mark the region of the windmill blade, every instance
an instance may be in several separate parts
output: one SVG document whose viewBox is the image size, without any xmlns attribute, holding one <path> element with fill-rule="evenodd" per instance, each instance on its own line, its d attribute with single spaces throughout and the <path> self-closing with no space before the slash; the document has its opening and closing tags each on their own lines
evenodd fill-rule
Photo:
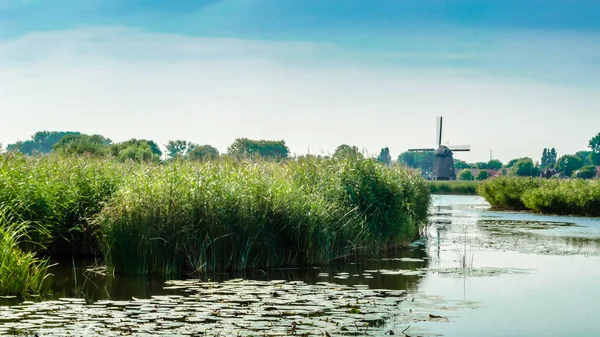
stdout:
<svg viewBox="0 0 600 337">
<path fill-rule="evenodd" d="M 436 150 L 432 148 L 423 148 L 421 149 L 408 149 L 408 152 L 432 152 Z"/>
<path fill-rule="evenodd" d="M 449 149 L 452 151 L 464 151 L 464 152 L 472 150 L 470 145 L 459 145 L 457 146 L 449 146 Z"/>
<path fill-rule="evenodd" d="M 437 147 L 441 146 L 442 142 L 442 135 L 443 119 L 440 115 L 440 117 L 437 117 L 436 122 L 436 147 Z"/>
</svg>

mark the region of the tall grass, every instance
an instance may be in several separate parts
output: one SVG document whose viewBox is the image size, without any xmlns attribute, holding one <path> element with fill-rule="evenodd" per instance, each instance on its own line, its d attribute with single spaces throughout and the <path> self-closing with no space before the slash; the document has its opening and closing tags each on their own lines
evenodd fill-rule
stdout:
<svg viewBox="0 0 600 337">
<path fill-rule="evenodd" d="M 425 223 L 430 199 L 429 187 L 417 173 L 399 168 L 388 168 L 371 160 L 359 159 L 335 160 L 307 158 L 276 163 L 256 160 L 235 160 L 225 158 L 210 162 L 196 163 L 175 161 L 167 164 L 133 164 L 95 158 L 49 156 L 40 157 L 6 156 L 0 158 L 0 202 L 15 221 L 28 221 L 44 230 L 27 232 L 34 244 L 20 244 L 33 251 L 44 245 L 44 252 L 51 255 L 102 255 L 117 272 L 140 274 L 171 274 L 183 271 L 198 271 L 305 265 L 325 262 L 352 254 L 375 254 L 395 246 L 406 244 L 418 235 L 420 226 Z"/>
<path fill-rule="evenodd" d="M 23 295 L 29 293 L 37 293 L 41 290 L 44 280 L 48 274 L 49 264 L 47 259 L 40 259 L 36 258 L 34 253 L 24 253 L 19 246 L 22 242 L 28 240 L 27 232 L 30 226 L 26 223 L 15 221 L 8 216 L 6 211 L 0 208 L 0 295 L 4 296 L 9 295 Z"/>
<path fill-rule="evenodd" d="M 464 195 L 477 195 L 477 189 L 481 182 L 479 181 L 429 181 L 430 190 L 432 194 L 441 194 Z"/>
<path fill-rule="evenodd" d="M 594 180 L 569 179 L 565 180 L 533 178 L 507 177 L 498 177 L 485 182 L 479 187 L 479 193 L 494 207 L 500 209 L 523 210 L 530 210 L 541 213 L 554 214 L 562 214 L 600 216 L 600 181 Z"/>
<path fill-rule="evenodd" d="M 0 156 L 0 203 L 10 215 L 19 221 L 27 221 L 42 226 L 46 230 L 30 232 L 31 241 L 47 248 L 48 253 L 54 255 L 64 254 L 87 255 L 95 255 L 100 253 L 98 242 L 88 223 L 88 219 L 100 211 L 103 202 L 108 201 L 121 182 L 127 166 L 106 160 L 78 157 L 44 156 L 33 157 L 18 155 Z"/>
<path fill-rule="evenodd" d="M 306 265 L 326 262 L 346 254 L 380 252 L 391 245 L 408 242 L 417 235 L 418 227 L 426 219 L 429 194 L 425 182 L 416 175 L 404 170 L 391 170 L 370 160 L 335 160 L 304 159 L 280 164 L 262 162 L 225 160 L 202 164 L 176 163 L 159 167 L 147 167 L 128 177 L 124 185 L 99 215 L 97 223 L 102 234 L 107 261 L 119 272 L 139 273 L 174 273 L 182 270 L 197 271 Z"/>
</svg>

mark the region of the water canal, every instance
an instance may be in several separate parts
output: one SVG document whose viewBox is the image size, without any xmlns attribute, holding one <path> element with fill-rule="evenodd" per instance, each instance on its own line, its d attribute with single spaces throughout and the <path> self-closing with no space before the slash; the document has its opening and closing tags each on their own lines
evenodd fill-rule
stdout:
<svg viewBox="0 0 600 337">
<path fill-rule="evenodd" d="M 0 334 L 49 336 L 64 335 L 106 335 L 257 336 L 324 335 L 383 336 L 387 335 L 430 336 L 600 336 L 600 320 L 594 319 L 600 304 L 600 219 L 533 215 L 526 213 L 493 212 L 482 198 L 467 196 L 436 196 L 427 233 L 429 238 L 394 256 L 358 264 L 343 264 L 307 269 L 256 270 L 248 273 L 203 275 L 201 279 L 175 280 L 116 277 L 105 275 L 103 268 L 89 269 L 96 261 L 60 261 L 50 281 L 51 294 L 25 301 L 10 298 L 0 299 Z"/>
</svg>

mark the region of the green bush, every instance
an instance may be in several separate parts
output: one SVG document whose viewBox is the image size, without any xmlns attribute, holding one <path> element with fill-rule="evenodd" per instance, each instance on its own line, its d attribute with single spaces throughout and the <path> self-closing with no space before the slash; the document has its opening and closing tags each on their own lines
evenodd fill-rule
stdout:
<svg viewBox="0 0 600 337">
<path fill-rule="evenodd" d="M 470 181 L 475 180 L 474 176 L 470 169 L 465 169 L 461 171 L 460 171 L 458 175 L 458 179 L 461 180 L 466 181 Z"/>
<path fill-rule="evenodd" d="M 544 180 L 540 178 L 517 177 L 511 176 L 502 176 L 482 182 L 478 188 L 478 193 L 486 199 L 493 207 L 501 209 L 522 210 L 527 208 L 524 204 L 521 197 L 525 191 L 541 186 Z"/>
<path fill-rule="evenodd" d="M 430 191 L 433 194 L 440 194 L 463 195 L 477 195 L 477 188 L 480 182 L 478 181 L 429 181 Z"/>
<path fill-rule="evenodd" d="M 595 177 L 596 175 L 596 167 L 591 165 L 587 165 L 589 166 L 585 166 L 578 170 L 573 173 L 573 177 L 575 178 L 586 179 L 591 179 Z"/>
</svg>

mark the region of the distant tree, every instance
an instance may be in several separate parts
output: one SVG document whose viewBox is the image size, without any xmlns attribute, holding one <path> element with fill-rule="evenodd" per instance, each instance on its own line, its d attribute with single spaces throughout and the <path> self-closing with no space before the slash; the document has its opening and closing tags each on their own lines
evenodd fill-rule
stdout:
<svg viewBox="0 0 600 337">
<path fill-rule="evenodd" d="M 591 152 L 587 159 L 587 162 L 594 166 L 600 166 L 600 153 L 597 153 Z"/>
<path fill-rule="evenodd" d="M 180 157 L 184 157 L 193 149 L 198 145 L 184 140 L 171 140 L 165 145 L 167 152 L 167 156 L 171 159 L 179 158 Z"/>
<path fill-rule="evenodd" d="M 228 155 L 236 157 L 244 157 L 249 158 L 256 157 L 260 157 L 272 160 L 277 160 L 286 159 L 290 156 L 290 151 L 283 140 L 279 141 L 259 140 L 253 140 L 246 138 L 238 138 L 228 147 L 227 151 Z"/>
<path fill-rule="evenodd" d="M 53 146 L 53 152 L 69 155 L 81 155 L 104 156 L 109 154 L 109 146 L 112 141 L 111 140 L 100 135 L 70 134 L 65 136 Z"/>
<path fill-rule="evenodd" d="M 461 170 L 469 168 L 473 168 L 476 167 L 472 164 L 466 162 L 459 159 L 454 159 L 454 165 L 456 169 L 460 171 Z"/>
<path fill-rule="evenodd" d="M 399 164 L 402 164 L 412 168 L 419 168 L 424 173 L 431 172 L 433 165 L 434 157 L 435 157 L 433 152 L 404 152 L 399 155 L 397 160 Z"/>
<path fill-rule="evenodd" d="M 458 175 L 458 179 L 461 180 L 466 180 L 471 181 L 475 179 L 470 169 L 465 169 L 461 171 L 460 171 Z"/>
<path fill-rule="evenodd" d="M 388 146 L 384 148 L 382 148 L 380 153 L 377 159 L 377 161 L 384 164 L 388 166 L 390 165 L 392 160 Z"/>
<path fill-rule="evenodd" d="M 591 151 L 579 151 L 574 154 L 582 161 L 582 162 L 584 166 L 587 165 L 592 165 L 592 161 L 590 161 L 594 158 L 591 155 L 594 153 Z"/>
<path fill-rule="evenodd" d="M 197 161 L 213 160 L 219 157 L 219 153 L 217 149 L 210 145 L 200 145 L 192 149 L 186 156 L 187 159 Z"/>
<path fill-rule="evenodd" d="M 112 155 L 122 161 L 128 160 L 132 160 L 140 162 L 159 162 L 162 155 L 162 152 L 154 141 L 132 139 L 127 141 L 110 145 L 110 151 Z"/>
<path fill-rule="evenodd" d="M 513 167 L 518 161 L 525 159 L 532 159 L 528 158 L 524 157 L 525 158 L 516 158 L 509 161 L 505 166 L 505 168 L 509 169 Z"/>
<path fill-rule="evenodd" d="M 555 168 L 557 170 L 563 175 L 568 177 L 572 176 L 573 172 L 583 167 L 584 165 L 582 160 L 578 156 L 574 155 L 565 155 L 560 157 L 557 162 Z"/>
<path fill-rule="evenodd" d="M 555 149 L 554 148 L 550 149 L 544 148 L 541 160 L 541 167 L 542 169 L 549 168 L 553 168 L 556 164 L 557 157 L 557 153 Z"/>
<path fill-rule="evenodd" d="M 341 144 L 343 145 L 338 146 L 335 151 L 333 155 L 333 158 L 340 159 L 349 157 L 362 158 L 363 156 L 359 149 L 355 146 L 351 146 L 346 144 Z"/>
<path fill-rule="evenodd" d="M 8 144 L 7 150 L 11 152 L 18 152 L 30 155 L 37 153 L 41 153 L 43 154 L 51 152 L 54 145 L 60 141 L 65 135 L 76 135 L 80 134 L 79 132 L 65 131 L 40 131 L 32 135 L 30 140 L 17 142 L 13 144 Z"/>
<path fill-rule="evenodd" d="M 590 140 L 588 145 L 589 147 L 592 151 L 593 152 L 597 154 L 600 154 L 600 133 L 598 133 L 591 139 Z"/>
<path fill-rule="evenodd" d="M 501 168 L 503 164 L 498 160 L 491 160 L 487 162 L 480 162 L 476 165 L 478 169 L 488 169 L 497 170 Z"/>
<path fill-rule="evenodd" d="M 540 173 L 539 168 L 535 166 L 531 158 L 522 158 L 513 165 L 510 170 L 513 175 L 522 176 L 538 176 Z"/>
<path fill-rule="evenodd" d="M 490 174 L 485 170 L 480 170 L 476 176 L 476 180 L 480 180 L 480 181 L 488 179 L 490 176 Z"/>
<path fill-rule="evenodd" d="M 587 165 L 589 166 L 584 166 L 573 173 L 573 177 L 577 178 L 586 179 L 591 179 L 595 177 L 596 175 L 596 167 L 592 165 Z"/>
</svg>

